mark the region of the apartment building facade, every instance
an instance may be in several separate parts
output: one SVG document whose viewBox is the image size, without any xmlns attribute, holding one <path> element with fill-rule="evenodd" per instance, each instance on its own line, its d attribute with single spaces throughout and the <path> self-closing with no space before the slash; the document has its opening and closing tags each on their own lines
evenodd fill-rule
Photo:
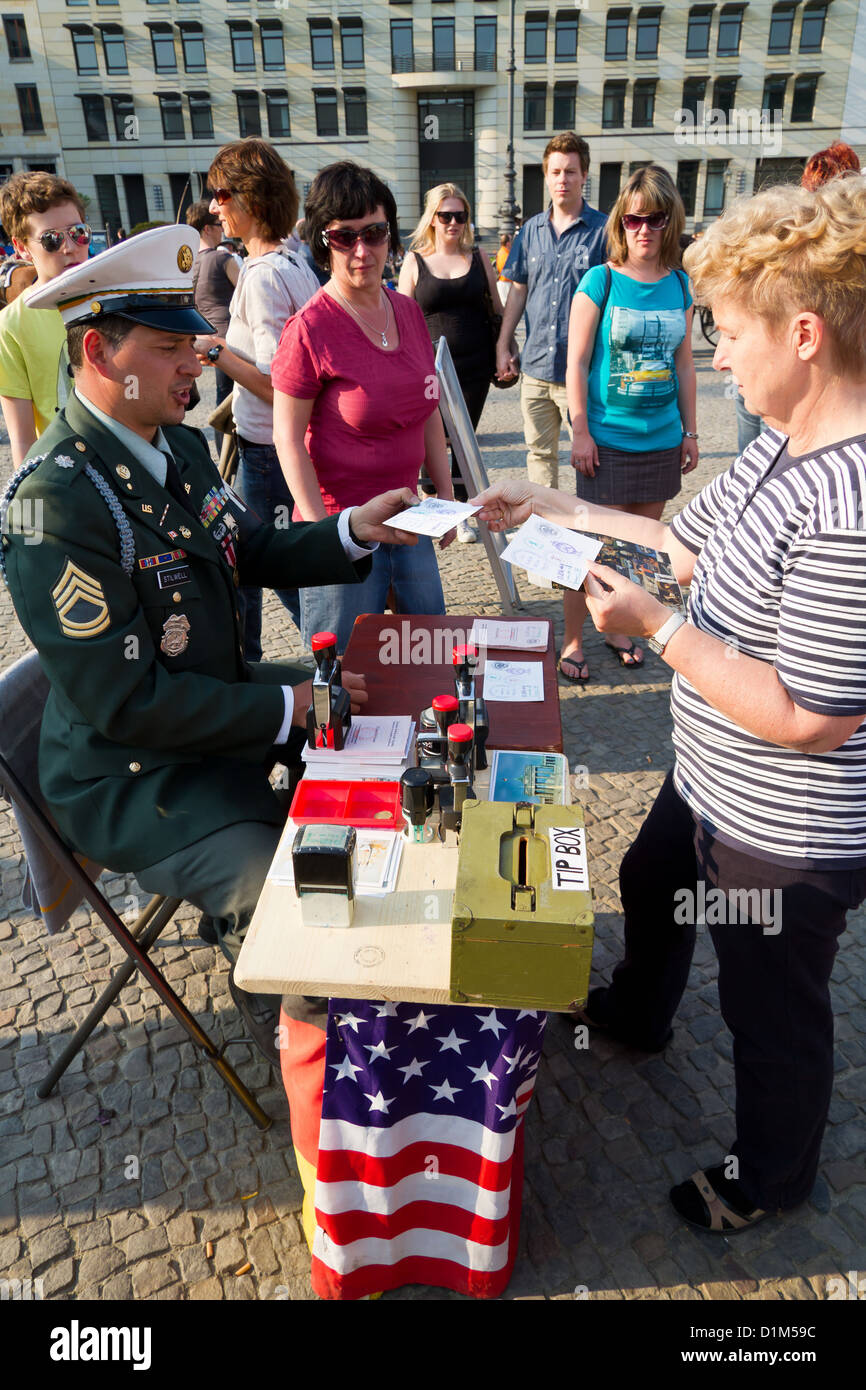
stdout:
<svg viewBox="0 0 866 1390">
<path fill-rule="evenodd" d="M 254 134 L 270 138 L 293 168 L 302 195 L 319 167 L 344 156 L 373 166 L 393 187 L 404 227 L 415 223 L 427 188 L 448 178 L 461 184 L 472 201 L 478 228 L 492 234 L 500 223 L 509 123 L 510 0 L 256 0 L 38 0 L 0 4 L 0 179 L 21 168 L 42 167 L 62 172 L 88 197 L 94 226 L 170 220 L 204 189 L 208 166 L 222 143 Z M 561 8 L 539 9 L 537 0 L 514 3 L 514 140 L 517 201 L 528 216 L 545 203 L 539 162 L 545 143 L 556 130 L 576 129 L 588 139 L 593 156 L 588 198 L 606 211 L 632 167 L 649 160 L 661 162 L 677 177 L 692 228 L 707 225 L 734 195 L 783 177 L 796 178 L 807 156 L 841 136 L 866 159 L 866 8 L 853 0 L 745 0 L 721 4 L 602 5 L 598 0 L 563 0 Z"/>
</svg>

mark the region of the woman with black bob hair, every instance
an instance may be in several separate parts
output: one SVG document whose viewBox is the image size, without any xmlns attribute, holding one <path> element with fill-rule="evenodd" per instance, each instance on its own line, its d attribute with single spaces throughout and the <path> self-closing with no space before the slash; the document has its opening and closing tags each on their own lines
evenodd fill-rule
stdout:
<svg viewBox="0 0 866 1390">
<path fill-rule="evenodd" d="M 331 274 L 329 280 L 286 326 L 271 368 L 274 391 L 274 442 L 288 488 L 296 501 L 294 520 L 318 520 L 395 487 L 416 489 L 420 468 L 425 465 L 440 499 L 454 497 L 444 432 L 438 409 L 433 353 L 423 314 L 416 302 L 383 286 L 382 274 L 387 257 L 400 249 L 396 205 L 391 191 L 374 172 L 345 160 L 324 168 L 314 179 L 305 207 L 306 235 L 315 260 Z M 400 553 L 403 547 L 381 544 L 374 553 L 371 574 L 363 584 L 301 590 L 301 632 L 306 645 L 319 628 L 336 632 L 339 651 L 345 650 L 357 615 L 383 611 L 391 589 L 400 612 L 444 614 L 444 598 L 431 539 L 422 536 L 410 555 Z M 442 548 L 454 538 L 453 530 L 439 542 Z"/>
</svg>

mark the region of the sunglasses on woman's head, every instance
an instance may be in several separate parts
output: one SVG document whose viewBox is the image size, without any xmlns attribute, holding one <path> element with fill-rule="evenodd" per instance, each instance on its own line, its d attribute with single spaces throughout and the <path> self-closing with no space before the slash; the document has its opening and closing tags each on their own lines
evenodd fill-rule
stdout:
<svg viewBox="0 0 866 1390">
<path fill-rule="evenodd" d="M 50 229 L 38 235 L 37 239 L 44 250 L 53 253 L 59 251 L 63 246 L 67 237 L 74 245 L 84 246 L 90 243 L 92 233 L 90 226 L 84 223 L 76 223 L 64 229 Z"/>
<path fill-rule="evenodd" d="M 668 225 L 669 216 L 663 212 L 656 212 L 648 215 L 624 214 L 621 220 L 624 228 L 628 231 L 638 230 L 644 222 L 650 230 L 657 231 L 662 230 Z"/>
<path fill-rule="evenodd" d="M 348 252 L 353 250 L 358 241 L 362 241 L 367 247 L 377 247 L 382 245 L 389 239 L 390 229 L 388 223 L 376 222 L 357 230 L 349 228 L 340 228 L 325 230 L 321 233 L 323 244 L 330 248 L 335 248 Z"/>
<path fill-rule="evenodd" d="M 466 224 L 468 214 L 464 209 L 460 211 L 437 211 L 436 216 L 442 224 L 448 225 L 452 220 L 461 225 Z"/>
</svg>

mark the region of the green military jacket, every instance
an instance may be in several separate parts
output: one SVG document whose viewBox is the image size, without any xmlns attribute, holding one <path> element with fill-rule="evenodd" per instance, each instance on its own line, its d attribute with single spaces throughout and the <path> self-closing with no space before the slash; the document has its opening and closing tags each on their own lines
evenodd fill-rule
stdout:
<svg viewBox="0 0 866 1390">
<path fill-rule="evenodd" d="M 337 535 L 337 518 L 283 528 L 263 523 L 223 484 L 200 432 L 185 426 L 163 428 L 195 515 L 191 516 L 73 395 L 39 440 L 40 457 L 26 461 L 4 501 L 2 546 L 6 575 L 18 617 L 38 652 L 51 685 L 40 740 L 40 780 L 43 794 L 70 845 L 115 871 L 136 871 L 229 824 L 251 819 L 277 824 L 283 819 L 265 767 L 285 714 L 281 684 L 297 684 L 310 674 L 299 667 L 245 663 L 237 602 L 237 584 L 280 588 L 357 581 L 367 575 L 371 561 L 349 562 Z"/>
</svg>

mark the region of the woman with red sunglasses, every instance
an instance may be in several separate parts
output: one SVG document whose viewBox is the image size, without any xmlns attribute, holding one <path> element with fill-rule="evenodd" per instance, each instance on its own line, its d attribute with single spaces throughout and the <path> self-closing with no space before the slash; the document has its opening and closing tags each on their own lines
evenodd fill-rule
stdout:
<svg viewBox="0 0 866 1390">
<path fill-rule="evenodd" d="M 427 191 L 423 215 L 415 228 L 399 278 L 398 289 L 420 304 L 433 342 L 444 335 L 451 354 L 473 428 L 477 428 L 489 390 L 495 364 L 495 349 L 491 342 L 489 303 L 500 304 L 495 274 L 489 260 L 475 247 L 469 202 L 456 183 L 443 183 Z M 452 473 L 456 498 L 465 502 L 467 494 L 456 463 L 452 457 Z M 457 541 L 474 542 L 477 536 L 467 520 L 457 527 Z"/>
<path fill-rule="evenodd" d="M 305 202 L 305 231 L 316 262 L 331 273 L 327 282 L 286 327 L 271 368 L 274 391 L 274 441 L 285 478 L 296 504 L 295 520 L 318 520 L 395 487 L 416 488 L 421 467 L 425 465 L 440 499 L 453 497 L 444 431 L 438 410 L 433 351 L 419 306 L 381 284 L 385 260 L 400 247 L 394 196 L 373 171 L 343 160 L 318 172 Z M 391 590 L 401 613 L 443 614 L 445 606 L 435 553 L 427 536 L 409 551 L 404 546 L 381 544 L 374 553 L 371 574 L 362 584 L 325 586 L 301 591 L 301 630 L 305 645 L 321 629 L 336 633 L 338 650 L 344 652 L 357 615 L 384 611 Z M 441 549 L 455 537 L 452 530 L 439 542 Z"/>
<path fill-rule="evenodd" d="M 571 462 L 576 471 L 576 492 L 581 499 L 660 521 L 665 503 L 680 492 L 682 475 L 697 467 L 696 378 L 691 346 L 692 300 L 680 263 L 679 240 L 685 221 L 683 204 L 669 173 L 658 165 L 646 165 L 628 178 L 606 223 L 610 260 L 584 274 L 573 299 L 569 327 L 566 385 L 573 432 Z M 583 593 L 566 592 L 565 633 L 559 671 L 566 679 L 576 683 L 590 679 L 581 637 L 587 610 Z M 627 635 L 607 634 L 606 642 L 624 668 L 642 666 L 644 653 Z"/>
</svg>

